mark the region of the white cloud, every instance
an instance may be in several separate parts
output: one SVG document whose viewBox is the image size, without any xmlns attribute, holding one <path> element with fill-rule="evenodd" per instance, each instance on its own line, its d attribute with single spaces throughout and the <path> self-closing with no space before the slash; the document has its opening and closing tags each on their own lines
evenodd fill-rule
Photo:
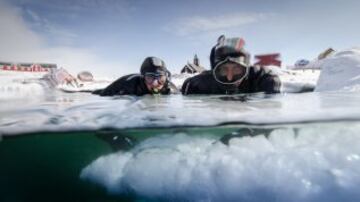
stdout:
<svg viewBox="0 0 360 202">
<path fill-rule="evenodd" d="M 29 9 L 26 9 L 26 13 L 33 19 L 35 24 L 41 25 L 42 24 L 42 20 L 36 13 Z"/>
<path fill-rule="evenodd" d="M 0 53 L 0 61 L 17 62 L 38 62 L 55 63 L 67 69 L 74 74 L 82 70 L 89 70 L 102 76 L 115 76 L 127 73 L 125 70 L 124 65 L 103 60 L 97 56 L 96 52 L 92 50 L 81 48 L 76 48 L 69 46 L 60 46 L 50 47 L 42 36 L 31 30 L 21 16 L 21 10 L 0 1 L 0 42 L 1 46 Z M 65 35 L 70 32 L 59 30 L 50 26 L 49 30 Z M 46 22 L 39 17 L 36 13 L 32 13 L 35 20 L 42 23 Z M 115 68 L 117 72 L 112 72 Z"/>
<path fill-rule="evenodd" d="M 7 52 L 15 52 L 16 50 L 29 49 L 35 46 L 41 45 L 43 43 L 42 39 L 33 32 L 27 27 L 20 14 L 20 10 L 9 6 L 4 3 L 0 3 L 0 43 L 2 48 L 0 50 L 2 55 Z"/>
<path fill-rule="evenodd" d="M 108 15 L 113 16 L 114 12 L 115 13 L 120 16 L 125 16 L 135 8 L 131 5 L 133 1 L 115 0 L 67 0 L 63 1 L 35 0 L 37 1 L 31 0 L 0 0 L 1 1 L 7 1 L 11 2 L 15 5 L 22 5 L 26 7 L 30 6 L 39 7 L 48 10 L 55 11 L 57 15 L 63 15 L 63 17 L 73 17 L 71 16 L 78 17 L 84 14 L 84 12 L 89 12 L 93 14 L 97 12 L 103 15 Z"/>
<path fill-rule="evenodd" d="M 64 44 L 71 45 L 78 37 L 78 35 L 72 32 L 65 29 L 61 28 L 55 24 L 50 22 L 49 20 L 43 17 L 41 17 L 34 11 L 28 8 L 24 10 L 31 20 L 31 26 L 33 30 L 41 30 L 41 33 L 44 34 L 51 36 L 52 40 L 57 42 L 59 44 Z"/>
<path fill-rule="evenodd" d="M 183 18 L 165 28 L 166 30 L 182 36 L 201 32 L 205 32 L 221 30 L 233 28 L 237 28 L 241 26 L 258 22 L 265 19 L 274 14 L 254 13 L 239 13 L 235 14 L 229 14 L 218 16 L 204 17 L 206 16 L 198 16 Z"/>
</svg>

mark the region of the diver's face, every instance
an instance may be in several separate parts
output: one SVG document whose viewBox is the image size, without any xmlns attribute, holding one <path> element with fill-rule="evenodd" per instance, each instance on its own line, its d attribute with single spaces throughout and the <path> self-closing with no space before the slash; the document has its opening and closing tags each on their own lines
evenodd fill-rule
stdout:
<svg viewBox="0 0 360 202">
<path fill-rule="evenodd" d="M 246 73 L 246 68 L 242 66 L 239 64 L 232 62 L 227 62 L 223 64 L 222 64 L 215 69 L 215 75 L 217 79 L 218 80 L 223 83 L 234 83 L 236 84 L 238 80 L 240 82 Z"/>
<path fill-rule="evenodd" d="M 240 66 L 240 65 L 233 63 L 226 63 L 221 67 L 220 68 L 220 75 L 226 77 L 226 78 L 229 82 L 233 81 L 234 77 L 236 77 L 245 73 L 245 69 Z"/>
<path fill-rule="evenodd" d="M 166 74 L 160 74 L 150 73 L 146 73 L 144 76 L 146 86 L 149 91 L 153 93 L 157 93 L 163 88 L 165 84 L 167 79 Z"/>
</svg>

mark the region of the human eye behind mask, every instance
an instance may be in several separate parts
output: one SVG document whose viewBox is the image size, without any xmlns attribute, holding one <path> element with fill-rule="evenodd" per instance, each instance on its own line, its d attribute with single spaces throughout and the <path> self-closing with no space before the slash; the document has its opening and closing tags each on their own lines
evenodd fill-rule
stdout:
<svg viewBox="0 0 360 202">
<path fill-rule="evenodd" d="M 213 73 L 215 80 L 223 84 L 235 84 L 239 83 L 246 77 L 247 73 L 247 67 L 245 67 L 241 65 L 234 62 L 228 61 L 224 61 L 226 62 L 220 63 L 214 68 Z"/>
</svg>

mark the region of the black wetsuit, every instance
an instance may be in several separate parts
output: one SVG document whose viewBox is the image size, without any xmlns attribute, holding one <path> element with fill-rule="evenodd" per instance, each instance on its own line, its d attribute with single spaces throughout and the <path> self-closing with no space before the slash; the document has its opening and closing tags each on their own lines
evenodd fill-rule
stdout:
<svg viewBox="0 0 360 202">
<path fill-rule="evenodd" d="M 131 74 L 122 77 L 115 81 L 104 89 L 95 91 L 94 90 L 93 94 L 98 94 L 102 96 L 124 95 L 132 95 L 141 96 L 147 94 L 152 94 L 147 88 L 143 77 L 139 74 Z M 159 93 L 162 94 L 169 94 L 170 92 L 170 88 L 169 88 L 167 83 L 166 83 Z"/>
<path fill-rule="evenodd" d="M 206 71 L 200 74 L 193 77 L 189 78 L 183 83 L 182 90 L 182 94 L 186 95 L 193 94 L 227 94 L 250 93 L 262 92 L 269 93 L 276 93 L 280 92 L 280 80 L 278 76 L 271 73 L 270 69 L 263 67 L 250 67 L 248 76 L 241 82 L 239 86 L 233 85 L 228 85 L 222 84 L 216 81 L 213 76 L 212 71 Z"/>
</svg>

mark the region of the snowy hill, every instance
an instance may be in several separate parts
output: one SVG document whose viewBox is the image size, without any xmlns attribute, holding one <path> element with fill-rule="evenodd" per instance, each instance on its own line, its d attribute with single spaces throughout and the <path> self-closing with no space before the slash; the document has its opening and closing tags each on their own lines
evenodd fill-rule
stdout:
<svg viewBox="0 0 360 202">
<path fill-rule="evenodd" d="M 319 92 L 322 91 L 360 91 L 360 48 L 353 48 L 347 50 L 341 51 L 328 58 L 324 59 L 321 65 L 322 72 L 321 73 L 315 90 Z"/>
<path fill-rule="evenodd" d="M 194 76 L 198 74 L 193 74 L 183 73 L 181 74 L 174 74 L 171 78 L 171 82 L 180 90 L 182 86 L 182 85 L 186 79 Z"/>
<path fill-rule="evenodd" d="M 274 66 L 267 66 L 267 68 L 270 68 L 273 73 L 278 75 L 281 81 L 281 87 L 280 91 L 284 93 L 294 93 L 298 92 L 311 91 L 315 88 L 320 72 L 319 70 L 290 70 L 282 69 L 278 67 Z"/>
</svg>

